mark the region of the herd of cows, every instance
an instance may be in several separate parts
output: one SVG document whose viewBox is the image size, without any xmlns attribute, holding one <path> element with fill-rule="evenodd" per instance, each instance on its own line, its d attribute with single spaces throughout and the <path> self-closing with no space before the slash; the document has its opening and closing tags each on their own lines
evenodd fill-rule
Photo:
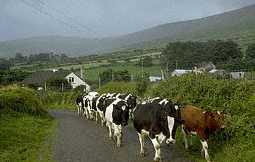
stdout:
<svg viewBox="0 0 255 162">
<path fill-rule="evenodd" d="M 188 149 L 188 141 L 187 137 L 190 135 L 197 135 L 200 139 L 202 146 L 201 152 L 207 161 L 210 161 L 207 142 L 210 134 L 224 127 L 224 117 L 223 113 L 217 112 L 212 112 L 204 111 L 196 107 L 189 105 L 181 105 L 174 103 L 170 100 L 157 97 L 148 99 L 139 103 L 137 101 L 137 97 L 131 94 L 111 93 L 107 93 L 99 95 L 97 92 L 88 92 L 90 93 L 79 96 L 76 100 L 78 115 L 80 116 L 84 116 L 88 119 L 100 121 L 102 126 L 106 125 L 109 132 L 109 138 L 115 137 L 116 139 L 117 148 L 121 146 L 122 134 L 122 128 L 128 124 L 131 119 L 134 127 L 137 132 L 140 144 L 140 154 L 144 157 L 144 137 L 148 136 L 153 144 L 155 151 L 154 161 L 161 161 L 161 155 L 160 146 L 165 140 L 166 144 L 175 143 L 175 135 L 178 126 L 181 126 L 184 139 L 185 148 Z"/>
</svg>

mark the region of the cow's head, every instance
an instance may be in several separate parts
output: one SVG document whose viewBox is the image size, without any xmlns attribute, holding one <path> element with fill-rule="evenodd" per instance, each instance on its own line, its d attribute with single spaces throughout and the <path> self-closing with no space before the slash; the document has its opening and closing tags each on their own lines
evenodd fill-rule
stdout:
<svg viewBox="0 0 255 162">
<path fill-rule="evenodd" d="M 224 114 L 222 112 L 216 111 L 218 112 L 206 112 L 205 114 L 208 122 L 209 121 L 208 125 L 209 124 L 210 124 L 209 126 L 213 129 L 218 130 L 216 129 L 221 129 L 225 127 L 224 122 Z"/>
<path fill-rule="evenodd" d="M 126 126 L 128 124 L 129 116 L 129 110 L 126 102 L 125 101 L 121 101 L 117 103 L 118 104 L 113 105 L 114 109 L 118 110 L 118 114 L 119 118 L 120 121 L 119 121 L 122 126 Z"/>
<path fill-rule="evenodd" d="M 168 139 L 166 141 L 167 144 L 174 143 L 175 143 L 175 137 L 177 128 L 181 122 L 181 119 L 180 108 L 179 104 L 174 103 L 170 101 L 169 101 L 162 105 L 167 119 L 167 125 L 169 129 L 169 133 L 170 135 Z"/>
<path fill-rule="evenodd" d="M 127 104 L 129 109 L 134 109 L 136 107 L 137 101 L 136 102 L 137 98 L 138 97 L 131 95 L 127 100 Z"/>
</svg>

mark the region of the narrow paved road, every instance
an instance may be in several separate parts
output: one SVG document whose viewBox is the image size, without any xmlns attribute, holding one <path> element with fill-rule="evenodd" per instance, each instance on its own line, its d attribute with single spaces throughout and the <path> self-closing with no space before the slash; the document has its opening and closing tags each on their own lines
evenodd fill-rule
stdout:
<svg viewBox="0 0 255 162">
<path fill-rule="evenodd" d="M 132 127 L 132 124 L 125 128 L 123 132 L 123 144 L 121 148 L 117 148 L 112 140 L 107 137 L 107 129 L 104 127 L 102 127 L 94 121 L 89 121 L 85 119 L 80 118 L 73 112 L 61 110 L 55 110 L 50 112 L 52 116 L 56 118 L 59 122 L 59 126 L 57 132 L 56 142 L 54 150 L 54 157 L 57 162 L 153 162 L 154 150 L 150 141 L 146 140 L 145 148 L 146 156 L 142 158 L 139 154 L 139 144 L 137 135 L 135 131 Z M 162 146 L 162 152 L 163 162 L 190 162 L 184 158 L 181 150 L 174 145 L 169 146 Z"/>
</svg>

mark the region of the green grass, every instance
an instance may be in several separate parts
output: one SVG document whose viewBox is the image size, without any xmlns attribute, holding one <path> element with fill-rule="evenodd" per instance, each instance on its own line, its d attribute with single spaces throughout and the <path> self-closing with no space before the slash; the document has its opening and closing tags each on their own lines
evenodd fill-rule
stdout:
<svg viewBox="0 0 255 162">
<path fill-rule="evenodd" d="M 44 116 L 44 117 L 33 116 L 23 113 L 14 113 L 0 112 L 0 162 L 53 162 L 52 151 L 52 139 L 54 132 L 55 134 L 56 122 L 52 118 Z"/>
<path fill-rule="evenodd" d="M 100 73 L 108 69 L 113 69 L 115 71 L 124 70 L 128 70 L 130 74 L 134 76 L 138 75 L 142 73 L 142 71 L 141 67 L 132 64 L 128 64 L 122 63 L 124 64 L 119 64 L 103 67 L 104 66 L 88 69 L 86 69 L 84 73 L 86 78 L 91 81 L 97 81 L 98 79 L 98 73 Z M 148 67 L 144 67 L 144 72 L 149 73 L 151 75 L 155 75 L 159 76 L 161 75 L 160 72 L 161 67 L 158 65 L 153 65 L 155 66 Z"/>
<path fill-rule="evenodd" d="M 46 92 L 41 92 L 40 95 L 41 101 L 43 102 L 46 109 L 62 109 L 75 110 L 76 107 L 75 102 L 77 95 L 79 95 L 82 93 L 77 91 L 63 92 L 48 91 Z"/>
<path fill-rule="evenodd" d="M 31 89 L 27 88 L 21 87 L 15 85 L 13 86 L 0 87 L 0 162 L 52 162 L 52 135 L 55 134 L 56 122 L 48 114 L 37 92 Z"/>
</svg>

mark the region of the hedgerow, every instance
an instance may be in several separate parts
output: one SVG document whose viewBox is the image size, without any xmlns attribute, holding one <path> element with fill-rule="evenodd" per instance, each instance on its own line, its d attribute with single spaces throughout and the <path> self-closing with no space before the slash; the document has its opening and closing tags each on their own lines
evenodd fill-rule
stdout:
<svg viewBox="0 0 255 162">
<path fill-rule="evenodd" d="M 254 109 L 255 101 L 255 82 L 247 80 L 229 80 L 217 79 L 211 76 L 205 75 L 194 75 L 185 75 L 181 77 L 172 77 L 167 80 L 162 82 L 147 92 L 147 96 L 158 96 L 180 102 L 183 104 L 191 104 L 199 107 L 205 110 L 216 111 L 216 110 L 223 111 L 226 115 L 226 126 L 225 130 L 212 136 L 210 141 L 211 145 L 209 145 L 210 149 L 214 154 L 217 161 L 227 161 L 225 160 L 237 161 L 241 159 L 253 159 L 255 155 L 249 152 L 249 148 L 255 150 L 253 144 L 255 140 L 255 107 Z M 229 153 L 235 153 L 236 159 L 230 157 Z M 243 150 L 238 152 L 236 149 Z M 197 144 L 198 148 L 199 144 Z"/>
<path fill-rule="evenodd" d="M 43 115 L 47 114 L 46 110 L 43 107 L 43 105 L 38 94 L 33 90 L 28 88 L 16 86 L 15 85 L 13 86 L 7 86 L 0 89 L 0 110 L 20 112 L 22 113 L 26 113 L 34 115 Z"/>
</svg>

